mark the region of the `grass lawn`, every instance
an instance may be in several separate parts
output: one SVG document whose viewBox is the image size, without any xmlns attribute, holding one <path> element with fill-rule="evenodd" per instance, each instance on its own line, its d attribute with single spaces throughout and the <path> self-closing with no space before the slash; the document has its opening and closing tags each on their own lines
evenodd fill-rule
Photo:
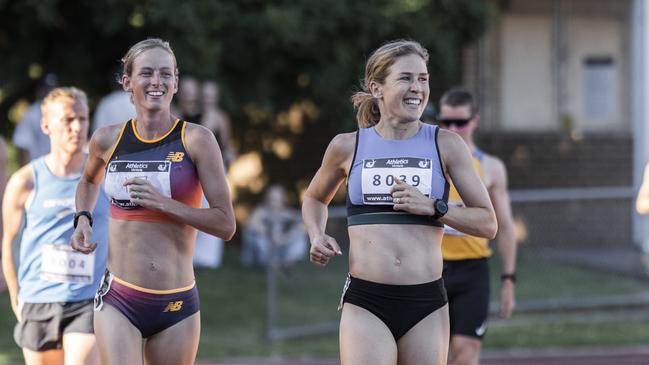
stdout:
<svg viewBox="0 0 649 365">
<path fill-rule="evenodd" d="M 649 319 L 626 319 L 622 320 L 610 318 L 605 318 L 598 321 L 584 321 L 577 318 L 572 314 L 551 320 L 541 317 L 533 317 L 520 324 L 514 323 L 490 328 L 484 344 L 486 349 L 497 349 L 501 350 L 518 348 L 529 349 L 583 347 L 595 347 L 600 348 L 622 346 L 645 346 L 649 341 Z"/>
<path fill-rule="evenodd" d="M 623 276 L 588 270 L 579 267 L 539 260 L 529 256 L 521 255 L 518 260 L 518 267 L 517 300 L 531 300 L 555 298 L 584 298 L 634 293 L 649 291 L 649 286 L 645 283 Z M 492 278 L 492 295 L 498 293 L 500 272 L 496 254 L 490 262 Z"/>
<path fill-rule="evenodd" d="M 197 281 L 201 298 L 202 334 L 198 357 L 204 359 L 220 359 L 234 357 L 337 357 L 337 333 L 304 338 L 269 342 L 265 340 L 265 271 L 244 268 L 239 265 L 236 247 L 227 247 L 224 266 L 217 270 L 197 270 Z M 545 316 L 518 313 L 511 322 L 500 322 L 490 328 L 485 344 L 485 349 L 532 348 L 586 346 L 631 346 L 649 343 L 649 316 L 633 319 L 617 318 L 614 314 L 593 320 L 583 320 L 581 313 L 557 314 L 550 320 Z M 304 263 L 278 274 L 277 325 L 283 326 L 337 321 L 339 314 L 336 310 L 346 274 L 346 255 L 323 269 Z M 646 290 L 646 286 L 634 280 L 522 257 L 519 266 L 518 301 L 551 298 L 583 298 L 639 292 Z M 0 365 L 21 360 L 21 354 L 11 338 L 15 319 L 11 312 L 7 293 L 2 293 L 0 299 Z M 498 293 L 497 280 L 498 270 L 494 270 L 493 293 Z"/>
</svg>

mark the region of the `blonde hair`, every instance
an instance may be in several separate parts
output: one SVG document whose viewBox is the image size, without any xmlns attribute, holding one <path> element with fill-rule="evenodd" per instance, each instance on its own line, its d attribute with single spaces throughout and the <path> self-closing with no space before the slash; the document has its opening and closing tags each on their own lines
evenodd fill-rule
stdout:
<svg viewBox="0 0 649 365">
<path fill-rule="evenodd" d="M 174 70 L 177 77 L 179 73 L 177 66 L 175 55 L 168 42 L 158 38 L 150 38 L 139 42 L 132 46 L 121 60 L 123 67 L 122 74 L 130 77 L 133 70 L 133 65 L 136 58 L 147 50 L 158 48 L 165 50 L 172 56 L 174 63 Z"/>
<path fill-rule="evenodd" d="M 79 102 L 83 104 L 87 107 L 87 97 L 85 93 L 81 90 L 75 87 L 59 87 L 53 89 L 46 95 L 41 104 L 41 114 L 45 116 L 46 111 L 50 104 L 57 102 L 60 102 L 64 100 L 71 100 L 75 102 Z"/>
<path fill-rule="evenodd" d="M 410 40 L 397 40 L 386 43 L 372 53 L 366 64 L 364 78 L 361 85 L 362 91 L 357 92 L 350 98 L 353 105 L 357 110 L 357 119 L 359 128 L 367 128 L 376 125 L 380 119 L 380 112 L 377 100 L 373 96 L 370 92 L 369 87 L 370 83 L 374 81 L 383 84 L 389 74 L 391 66 L 396 62 L 398 58 L 412 54 L 420 56 L 427 65 L 429 57 L 428 51 L 418 42 Z"/>
</svg>

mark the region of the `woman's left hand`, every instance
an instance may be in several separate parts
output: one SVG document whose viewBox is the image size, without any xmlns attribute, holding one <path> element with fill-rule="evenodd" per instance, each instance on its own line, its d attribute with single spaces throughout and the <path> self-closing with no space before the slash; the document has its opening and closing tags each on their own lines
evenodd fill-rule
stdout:
<svg viewBox="0 0 649 365">
<path fill-rule="evenodd" d="M 125 181 L 124 184 L 127 188 L 132 202 L 147 209 L 155 211 L 163 211 L 163 206 L 167 198 L 160 193 L 156 189 L 147 179 L 137 178 L 132 178 Z"/>
<path fill-rule="evenodd" d="M 433 200 L 425 196 L 416 188 L 400 180 L 395 177 L 395 184 L 390 191 L 394 202 L 394 210 L 401 211 L 405 211 L 413 214 L 422 215 L 427 215 L 431 216 L 434 215 Z"/>
</svg>

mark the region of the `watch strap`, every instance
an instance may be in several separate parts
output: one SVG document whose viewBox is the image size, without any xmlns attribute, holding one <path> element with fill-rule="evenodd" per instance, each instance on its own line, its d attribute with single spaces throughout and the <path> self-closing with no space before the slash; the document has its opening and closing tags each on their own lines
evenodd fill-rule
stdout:
<svg viewBox="0 0 649 365">
<path fill-rule="evenodd" d="M 78 224 L 78 221 L 79 217 L 83 216 L 87 217 L 90 226 L 92 227 L 93 223 L 93 221 L 92 214 L 88 211 L 79 211 L 74 214 L 73 227 L 76 228 Z"/>
<path fill-rule="evenodd" d="M 500 275 L 501 282 L 502 281 L 509 280 L 513 282 L 511 283 L 515 283 L 517 278 L 515 273 L 504 273 Z"/>
<path fill-rule="evenodd" d="M 433 207 L 435 212 L 434 213 L 432 217 L 434 219 L 439 219 L 443 217 L 446 213 L 445 211 L 442 215 L 439 211 L 438 212 L 437 205 L 439 201 L 445 202 L 444 201 L 440 199 L 437 199 L 433 201 Z"/>
</svg>

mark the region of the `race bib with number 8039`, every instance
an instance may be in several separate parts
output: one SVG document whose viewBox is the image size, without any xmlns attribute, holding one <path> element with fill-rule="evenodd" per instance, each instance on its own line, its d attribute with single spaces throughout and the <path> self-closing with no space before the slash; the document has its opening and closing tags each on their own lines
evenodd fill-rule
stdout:
<svg viewBox="0 0 649 365">
<path fill-rule="evenodd" d="M 362 183 L 362 188 L 363 204 L 368 205 L 389 205 L 393 204 L 392 196 L 389 191 L 396 183 L 395 179 L 399 179 L 407 184 L 417 188 L 424 195 L 429 197 L 431 193 L 431 184 L 433 171 L 431 159 L 407 157 L 394 158 L 369 159 L 363 160 L 361 179 Z"/>
<path fill-rule="evenodd" d="M 65 283 L 89 283 L 93 281 L 95 255 L 94 252 L 90 254 L 84 254 L 73 250 L 70 246 L 61 244 L 44 244 L 42 250 L 41 261 L 41 278 L 44 280 Z"/>
</svg>

